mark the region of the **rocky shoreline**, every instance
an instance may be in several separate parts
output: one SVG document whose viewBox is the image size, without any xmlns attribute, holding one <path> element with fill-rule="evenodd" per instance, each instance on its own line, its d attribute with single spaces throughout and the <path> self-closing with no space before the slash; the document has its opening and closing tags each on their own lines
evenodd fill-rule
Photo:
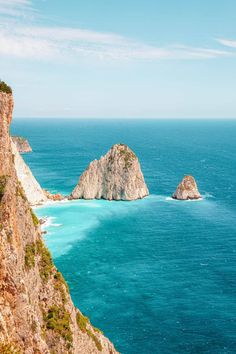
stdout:
<svg viewBox="0 0 236 354">
<path fill-rule="evenodd" d="M 113 354 L 117 353 L 112 343 L 99 330 L 92 326 L 88 318 L 83 315 L 73 304 L 68 287 L 62 275 L 55 266 L 50 254 L 43 241 L 41 225 L 30 205 L 28 198 L 33 193 L 41 198 L 44 194 L 41 187 L 37 183 L 28 167 L 24 163 L 9 135 L 9 129 L 12 118 L 13 104 L 13 96 L 9 87 L 6 92 L 0 91 L 0 226 L 0 238 L 1 242 L 0 257 L 0 353 L 22 353 L 29 354 L 40 353 L 49 354 L 53 353 L 88 354 Z M 47 202 L 45 197 L 41 202 Z M 26 183 L 23 189 L 22 182 Z M 33 197 L 31 202 L 36 201 Z"/>
</svg>

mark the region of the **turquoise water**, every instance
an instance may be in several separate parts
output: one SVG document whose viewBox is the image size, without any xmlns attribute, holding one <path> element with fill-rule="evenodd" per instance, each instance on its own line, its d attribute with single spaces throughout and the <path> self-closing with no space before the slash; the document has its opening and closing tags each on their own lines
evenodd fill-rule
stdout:
<svg viewBox="0 0 236 354">
<path fill-rule="evenodd" d="M 78 201 L 56 204 L 35 210 L 39 216 L 49 216 L 48 234 L 44 237 L 56 263 L 68 282 L 74 302 L 91 320 L 94 325 L 101 328 L 122 354 L 236 353 L 236 186 L 235 182 L 236 166 L 236 121 L 160 121 L 142 120 L 138 121 L 72 120 L 15 120 L 12 129 L 13 133 L 28 137 L 35 152 L 24 156 L 27 162 L 42 185 L 53 192 L 70 193 L 77 182 L 79 176 L 91 160 L 104 154 L 114 143 L 125 142 L 138 154 L 151 195 L 144 200 L 132 202 Z M 184 174 L 191 174 L 195 176 L 204 199 L 196 202 L 177 202 L 169 198 Z"/>
</svg>

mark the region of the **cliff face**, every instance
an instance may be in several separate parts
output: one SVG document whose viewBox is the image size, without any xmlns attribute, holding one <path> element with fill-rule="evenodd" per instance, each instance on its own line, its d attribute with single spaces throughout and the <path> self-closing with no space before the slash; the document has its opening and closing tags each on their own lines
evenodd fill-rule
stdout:
<svg viewBox="0 0 236 354">
<path fill-rule="evenodd" d="M 32 149 L 30 145 L 29 144 L 28 140 L 22 137 L 18 136 L 13 136 L 12 139 L 13 143 L 16 145 L 17 149 L 19 152 L 20 153 L 27 153 L 32 152 Z"/>
<path fill-rule="evenodd" d="M 95 160 L 91 162 L 86 171 L 82 175 L 77 185 L 73 191 L 71 197 L 75 199 L 83 198 L 84 199 L 97 199 L 120 200 L 134 200 L 143 198 L 149 194 L 148 188 L 145 183 L 138 159 L 132 150 L 127 146 L 123 144 L 115 144 L 104 157 L 103 155 L 100 160 Z"/>
<path fill-rule="evenodd" d="M 65 281 L 54 265 L 50 255 L 42 240 L 40 227 L 37 219 L 32 211 L 18 178 L 14 167 L 9 128 L 12 115 L 13 103 L 12 94 L 0 92 L 0 353 L 24 353 L 28 354 L 39 353 L 76 353 L 107 353 L 111 354 L 116 352 L 113 346 L 99 331 L 95 329 L 73 304 Z"/>
<path fill-rule="evenodd" d="M 178 186 L 175 192 L 172 197 L 173 199 L 182 200 L 189 200 L 200 199 L 201 197 L 200 193 L 199 193 L 197 185 L 194 178 L 191 176 L 185 176 L 181 182 Z"/>
<path fill-rule="evenodd" d="M 41 204 L 47 201 L 48 199 L 45 193 L 33 175 L 30 169 L 26 164 L 20 154 L 14 142 L 12 140 L 12 153 L 14 157 L 14 166 L 16 171 L 17 177 L 20 182 L 25 193 L 27 198 L 31 205 L 36 205 Z"/>
</svg>

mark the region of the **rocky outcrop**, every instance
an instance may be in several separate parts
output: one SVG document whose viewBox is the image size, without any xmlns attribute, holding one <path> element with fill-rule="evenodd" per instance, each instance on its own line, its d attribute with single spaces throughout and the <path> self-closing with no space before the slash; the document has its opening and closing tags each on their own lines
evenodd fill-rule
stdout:
<svg viewBox="0 0 236 354">
<path fill-rule="evenodd" d="M 83 316 L 79 310 L 75 308 L 72 302 L 67 285 L 63 278 L 54 265 L 49 252 L 45 246 L 41 236 L 41 231 L 39 222 L 32 210 L 19 180 L 13 163 L 12 148 L 9 132 L 9 126 L 12 116 L 13 100 L 12 93 L 0 92 L 0 353 L 49 354 L 53 353 L 64 354 L 87 354 L 98 353 L 111 354 L 116 352 L 112 344 L 96 329 L 92 326 L 87 318 Z"/>
<path fill-rule="evenodd" d="M 197 185 L 194 178 L 191 176 L 185 176 L 181 182 L 178 186 L 175 192 L 172 196 L 173 199 L 182 200 L 189 200 L 200 199 L 201 197 L 200 193 L 199 193 Z"/>
<path fill-rule="evenodd" d="M 148 188 L 145 183 L 144 179 L 137 156 L 134 153 L 129 147 L 123 144 L 116 144 L 110 149 L 106 155 L 101 157 L 100 160 L 95 160 L 91 162 L 86 171 L 82 175 L 77 185 L 71 194 L 71 198 L 76 199 L 96 199 L 119 200 L 134 200 L 143 198 L 149 194 Z"/>
<path fill-rule="evenodd" d="M 48 200 L 46 195 L 40 185 L 35 178 L 27 164 L 25 163 L 16 146 L 12 140 L 12 152 L 14 159 L 14 164 L 18 180 L 19 180 L 26 196 L 28 200 L 32 206 L 39 205 L 47 201 Z"/>
<path fill-rule="evenodd" d="M 54 194 L 53 194 L 47 190 L 43 190 L 44 193 L 47 199 L 53 201 L 61 201 L 67 198 L 63 197 L 60 193 Z"/>
<path fill-rule="evenodd" d="M 12 140 L 16 146 L 20 154 L 21 153 L 27 153 L 32 152 L 32 149 L 27 139 L 24 138 L 19 136 L 12 136 Z"/>
</svg>

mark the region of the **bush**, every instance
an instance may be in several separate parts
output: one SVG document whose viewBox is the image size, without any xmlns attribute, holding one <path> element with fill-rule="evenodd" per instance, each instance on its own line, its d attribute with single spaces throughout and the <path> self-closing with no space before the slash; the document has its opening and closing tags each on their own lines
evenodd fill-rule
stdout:
<svg viewBox="0 0 236 354">
<path fill-rule="evenodd" d="M 87 330 L 87 333 L 89 336 L 94 342 L 96 346 L 99 351 L 102 351 L 103 347 L 102 349 L 102 345 L 101 343 L 95 335 L 89 330 Z"/>
<path fill-rule="evenodd" d="M 8 343 L 0 343 L 0 353 L 3 354 L 20 354 L 20 351 L 16 348 L 14 344 Z"/>
<path fill-rule="evenodd" d="M 48 280 L 49 276 L 51 273 L 53 268 L 53 264 L 51 255 L 47 248 L 45 246 L 42 240 L 38 240 L 36 243 L 36 247 L 37 253 L 41 258 L 39 262 L 40 274 L 42 280 L 46 282 Z"/>
<path fill-rule="evenodd" d="M 47 329 L 55 331 L 57 333 L 64 338 L 67 342 L 72 343 L 72 334 L 70 326 L 70 317 L 69 313 L 64 309 L 66 308 L 58 308 L 60 307 L 54 305 L 49 308 L 48 312 L 44 317 L 45 324 Z"/>
<path fill-rule="evenodd" d="M 20 196 L 25 202 L 27 199 L 25 193 L 20 182 L 18 182 L 17 191 L 17 195 Z M 36 217 L 35 214 L 34 217 Z M 31 214 L 32 216 L 32 213 Z M 32 217 L 33 219 L 33 216 Z"/>
<path fill-rule="evenodd" d="M 57 271 L 54 276 L 55 282 L 54 287 L 55 289 L 60 291 L 62 300 L 63 303 L 67 302 L 66 301 L 66 297 L 65 288 L 68 293 L 69 291 L 69 289 L 67 284 L 61 273 L 58 271 Z"/>
<path fill-rule="evenodd" d="M 5 176 L 1 176 L 0 179 L 0 201 L 1 201 L 4 195 L 5 188 L 7 181 L 7 177 Z"/>
<path fill-rule="evenodd" d="M 87 324 L 89 324 L 91 325 L 88 318 L 80 313 L 81 312 L 77 312 L 76 318 L 77 324 L 80 329 L 83 333 L 87 333 L 87 334 L 94 342 L 96 346 L 99 351 L 102 351 L 102 345 L 98 338 L 96 336 L 91 330 L 87 328 Z M 95 330 L 94 331 L 102 333 L 99 329 L 95 328 L 93 326 L 91 327 Z"/>
<path fill-rule="evenodd" d="M 26 268 L 30 269 L 31 268 L 35 266 L 35 257 L 36 253 L 35 244 L 27 244 L 25 250 L 25 264 Z"/>
<path fill-rule="evenodd" d="M 10 94 L 12 93 L 12 91 L 11 87 L 6 84 L 5 82 L 0 80 L 0 92 L 2 92 Z"/>
<path fill-rule="evenodd" d="M 37 217 L 31 208 L 30 210 L 33 222 L 35 227 L 39 224 L 39 221 Z"/>
<path fill-rule="evenodd" d="M 89 322 L 88 318 L 80 313 L 78 311 L 76 317 L 77 324 L 81 331 L 85 333 L 87 330 L 87 325 Z"/>
</svg>

